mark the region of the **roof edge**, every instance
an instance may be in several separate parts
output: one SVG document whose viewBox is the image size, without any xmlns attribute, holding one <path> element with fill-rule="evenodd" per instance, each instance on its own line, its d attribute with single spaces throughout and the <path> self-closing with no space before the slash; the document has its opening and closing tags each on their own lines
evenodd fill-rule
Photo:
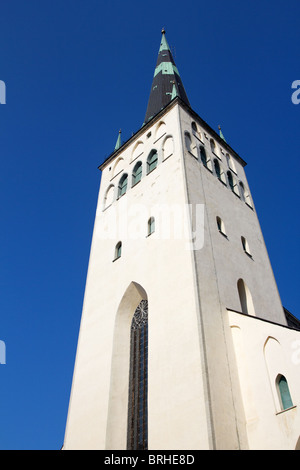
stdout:
<svg viewBox="0 0 300 470">
<path fill-rule="evenodd" d="M 247 162 L 241 158 L 237 152 L 225 141 L 221 138 L 219 134 L 203 119 L 189 106 L 178 96 L 176 96 L 159 112 L 154 116 L 137 131 L 126 141 L 117 149 L 112 152 L 98 167 L 101 172 L 107 165 L 111 161 L 120 153 L 127 147 L 131 144 L 132 141 L 147 129 L 153 125 L 155 121 L 160 119 L 162 115 L 178 103 L 193 117 L 198 120 L 204 129 L 211 134 L 216 141 L 230 152 L 242 165 L 244 168 L 247 164 Z"/>
</svg>

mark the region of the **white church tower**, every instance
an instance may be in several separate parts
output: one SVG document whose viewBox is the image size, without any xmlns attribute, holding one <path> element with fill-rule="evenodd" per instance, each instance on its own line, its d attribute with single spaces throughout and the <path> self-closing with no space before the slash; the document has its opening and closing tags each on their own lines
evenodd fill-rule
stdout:
<svg viewBox="0 0 300 470">
<path fill-rule="evenodd" d="M 64 449 L 160 450 L 223 449 L 299 449 L 300 423 L 300 334 L 298 320 L 283 309 L 245 173 L 245 162 L 225 140 L 221 130 L 218 134 L 192 109 L 163 31 L 144 126 L 122 145 L 119 135 L 115 150 L 100 167 L 102 175 L 91 250 L 65 437 Z"/>
</svg>

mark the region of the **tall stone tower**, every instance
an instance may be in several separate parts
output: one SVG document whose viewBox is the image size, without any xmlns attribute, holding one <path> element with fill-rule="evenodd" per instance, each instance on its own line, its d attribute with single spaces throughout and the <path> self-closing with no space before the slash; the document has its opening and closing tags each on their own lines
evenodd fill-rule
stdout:
<svg viewBox="0 0 300 470">
<path fill-rule="evenodd" d="M 65 449 L 210 449 L 290 448 L 296 445 L 299 421 L 294 398 L 300 399 L 297 360 L 284 362 L 269 338 L 275 339 L 281 347 L 299 339 L 299 332 L 289 327 L 280 299 L 245 173 L 245 162 L 225 140 L 222 132 L 216 132 L 192 109 L 163 31 L 149 100 L 143 127 L 122 145 L 119 137 L 114 151 L 100 167 L 102 174 L 86 286 L 64 445 Z M 288 436 L 282 437 L 282 424 L 274 421 L 284 412 L 293 414 Z M 289 401 L 284 404 L 280 391 L 282 376 L 286 381 Z M 269 431 L 272 438 L 265 439 Z M 255 379 L 261 382 L 255 387 Z"/>
</svg>

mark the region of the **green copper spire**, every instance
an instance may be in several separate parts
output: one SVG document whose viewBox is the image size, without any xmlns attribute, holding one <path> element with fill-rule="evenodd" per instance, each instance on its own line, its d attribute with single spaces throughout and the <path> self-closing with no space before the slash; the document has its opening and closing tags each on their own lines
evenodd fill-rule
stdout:
<svg viewBox="0 0 300 470">
<path fill-rule="evenodd" d="M 168 105 L 170 101 L 176 97 L 178 97 L 189 106 L 190 106 L 182 81 L 175 63 L 170 49 L 166 39 L 165 31 L 163 28 L 157 61 L 155 69 L 146 113 L 144 121 L 144 125 L 146 123 L 166 106 Z"/>
<path fill-rule="evenodd" d="M 219 127 L 219 133 L 221 138 L 226 142 L 225 138 L 221 130 L 221 126 L 219 124 L 218 129 Z"/>
<path fill-rule="evenodd" d="M 166 50 L 170 50 L 170 49 L 167 42 L 165 34 L 165 29 L 163 28 L 161 32 L 162 32 L 162 36 L 159 52 Z"/>
<path fill-rule="evenodd" d="M 121 146 L 122 145 L 121 138 L 121 130 L 119 130 L 119 133 L 118 138 L 116 143 L 115 148 L 114 150 L 118 150 Z"/>
</svg>

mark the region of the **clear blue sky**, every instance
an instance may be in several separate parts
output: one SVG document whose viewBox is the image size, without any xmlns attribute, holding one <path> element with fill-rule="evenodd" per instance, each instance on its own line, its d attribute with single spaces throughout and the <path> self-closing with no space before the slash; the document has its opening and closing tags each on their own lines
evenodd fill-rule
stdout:
<svg viewBox="0 0 300 470">
<path fill-rule="evenodd" d="M 98 166 L 113 150 L 120 127 L 125 138 L 140 128 L 144 119 L 163 26 L 172 50 L 192 108 L 215 129 L 221 124 L 226 140 L 248 163 L 246 170 L 283 304 L 299 318 L 299 212 L 300 106 L 291 102 L 291 83 L 299 78 L 300 0 L 244 2 L 230 0 L 209 2 L 172 0 L 144 2 L 139 1 L 53 0 L 8 0 L 0 4 L 0 78 L 7 86 L 7 105 L 0 105 L 0 190 L 1 194 L 0 337 L 7 345 L 7 365 L 0 365 L 0 449 L 58 449 L 62 446 L 71 384 L 100 176 Z"/>
</svg>

